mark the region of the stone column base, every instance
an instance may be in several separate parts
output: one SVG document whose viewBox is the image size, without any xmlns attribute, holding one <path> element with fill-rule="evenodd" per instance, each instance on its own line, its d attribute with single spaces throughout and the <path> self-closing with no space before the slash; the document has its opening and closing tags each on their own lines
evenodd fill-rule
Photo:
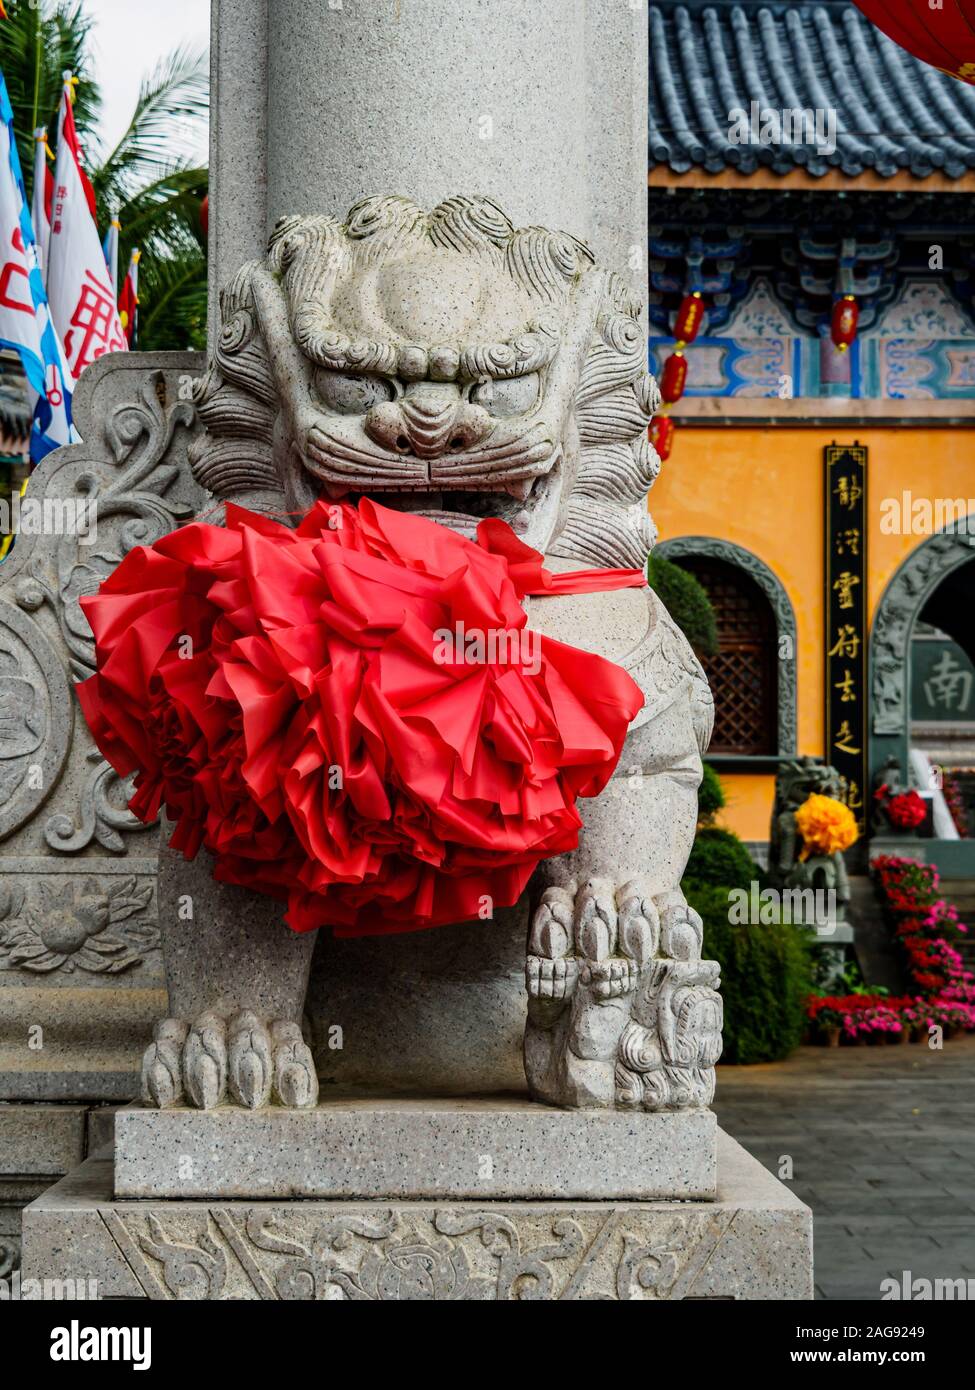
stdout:
<svg viewBox="0 0 975 1390">
<path fill-rule="evenodd" d="M 543 1299 L 547 1300 L 812 1299 L 812 1220 L 811 1211 L 737 1144 L 718 1131 L 718 1199 L 710 1202 L 490 1201 L 116 1201 L 111 1159 L 91 1158 L 24 1210 L 22 1297 L 64 1297 L 67 1278 L 87 1297 L 166 1300 L 315 1299 L 374 1301 Z"/>
<path fill-rule="evenodd" d="M 127 1107 L 116 1115 L 115 1197 L 146 1199 L 288 1199 L 292 1198 L 428 1200 L 627 1200 L 712 1199 L 716 1192 L 716 1115 L 707 1109 L 660 1112 L 556 1109 L 517 1095 L 468 1098 L 340 1098 L 330 1095 L 313 1109 L 293 1110 L 272 1106 L 252 1111 L 230 1104 L 209 1110 Z"/>
</svg>

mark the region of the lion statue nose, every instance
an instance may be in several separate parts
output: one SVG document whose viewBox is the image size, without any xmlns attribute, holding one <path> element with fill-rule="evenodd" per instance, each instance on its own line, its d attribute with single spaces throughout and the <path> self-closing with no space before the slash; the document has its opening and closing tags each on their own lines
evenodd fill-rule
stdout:
<svg viewBox="0 0 975 1390">
<path fill-rule="evenodd" d="M 420 386 L 411 388 L 401 399 L 376 405 L 367 413 L 364 423 L 366 431 L 374 441 L 394 452 L 411 453 L 420 458 L 433 459 L 451 452 L 460 452 L 477 444 L 489 433 L 493 423 L 486 410 L 463 399 L 455 387 Z"/>
</svg>

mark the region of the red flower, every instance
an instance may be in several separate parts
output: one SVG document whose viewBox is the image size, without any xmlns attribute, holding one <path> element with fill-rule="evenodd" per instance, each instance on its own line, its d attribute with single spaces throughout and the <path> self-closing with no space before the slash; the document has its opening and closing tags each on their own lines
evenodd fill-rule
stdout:
<svg viewBox="0 0 975 1390">
<path fill-rule="evenodd" d="M 340 936 L 404 931 L 473 918 L 516 902 L 539 860 L 575 848 L 581 823 L 575 798 L 598 795 L 613 773 L 628 727 L 644 700 L 634 681 L 613 663 L 528 632 L 520 598 L 530 592 L 578 592 L 643 584 L 641 571 L 600 571 L 557 576 L 500 521 L 482 522 L 476 544 L 430 521 L 362 502 L 359 508 L 316 505 L 295 531 L 230 505 L 225 529 L 196 523 L 129 554 L 94 597 L 81 600 L 96 639 L 98 670 L 78 691 L 98 747 L 121 774 L 137 773 L 132 811 L 148 822 L 164 807 L 177 824 L 171 843 L 190 858 L 203 846 L 215 857 L 214 877 L 288 900 L 288 922 L 296 931 L 332 924 Z M 454 635 L 483 634 L 480 660 Z"/>
<path fill-rule="evenodd" d="M 924 821 L 926 814 L 925 802 L 916 791 L 912 789 L 891 798 L 883 808 L 892 825 L 901 829 L 914 829 Z"/>
</svg>

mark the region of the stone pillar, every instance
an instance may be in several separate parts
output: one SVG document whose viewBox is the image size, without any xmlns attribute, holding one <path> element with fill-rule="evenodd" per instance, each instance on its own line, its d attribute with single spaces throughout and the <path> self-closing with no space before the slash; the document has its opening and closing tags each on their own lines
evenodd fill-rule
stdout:
<svg viewBox="0 0 975 1390">
<path fill-rule="evenodd" d="M 646 299 L 646 141 L 648 57 L 647 0 L 213 0 L 210 233 L 212 334 L 218 287 L 227 283 L 242 262 L 261 254 L 268 232 L 283 214 L 342 213 L 363 196 L 398 192 L 428 207 L 458 192 L 493 196 L 516 224 L 561 228 L 590 242 L 599 259 L 629 277 L 636 300 Z M 523 906 L 499 913 L 488 931 L 464 925 L 392 939 L 339 941 L 321 934 L 308 1004 L 320 1072 L 330 1081 L 412 1085 L 469 1092 L 523 1087 L 524 956 L 527 922 Z M 333 1052 L 325 1040 L 336 1022 L 345 1029 L 346 1048 Z"/>
<path fill-rule="evenodd" d="M 600 260 L 627 268 L 639 297 L 645 297 L 646 193 L 647 13 L 645 0 L 490 0 L 272 0 L 254 0 L 213 0 L 210 236 L 212 290 L 226 283 L 242 262 L 258 254 L 275 220 L 288 213 L 342 212 L 365 195 L 396 192 L 429 207 L 456 192 L 482 193 L 497 199 L 515 222 L 558 227 L 591 242 Z"/>
<path fill-rule="evenodd" d="M 211 343 L 215 324 L 219 324 L 219 291 L 240 264 L 263 253 L 267 229 L 267 140 L 266 133 L 268 0 L 211 0 L 211 111 L 209 169 L 209 322 Z"/>
<path fill-rule="evenodd" d="M 565 1109 L 483 1091 L 525 1088 L 519 1050 L 525 1014 L 526 899 L 497 919 L 390 938 L 338 941 L 321 932 L 319 968 L 309 998 L 323 1079 L 417 1090 L 418 1096 L 347 1099 L 327 1084 L 319 1106 L 265 1105 L 269 1044 L 261 1042 L 262 1021 L 246 1010 L 224 1056 L 221 1020 L 198 1020 L 180 1061 L 172 1027 L 158 1038 L 158 1056 L 176 1078 L 192 1064 L 222 1094 L 223 1068 L 233 1067 L 241 1104 L 128 1108 L 117 1122 L 115 1163 L 94 1157 L 31 1206 L 24 1226 L 24 1272 L 33 1279 L 95 1278 L 100 1296 L 130 1298 L 411 1300 L 430 1289 L 436 1299 L 559 1299 L 806 1298 L 812 1292 L 809 1212 L 724 1135 L 702 1103 L 665 1112 Z M 213 289 L 261 251 L 269 229 L 284 213 L 340 213 L 367 194 L 401 193 L 428 207 L 458 192 L 492 195 L 518 223 L 548 225 L 587 239 L 605 266 L 622 266 L 640 300 L 645 297 L 646 6 L 643 0 L 214 0 L 211 268 Z M 671 903 L 661 913 L 661 933 L 670 937 L 664 971 L 688 965 L 690 924 Z M 149 412 L 178 396 L 157 372 L 142 392 Z M 656 973 L 641 1037 L 668 1005 Z M 619 862 L 621 888 L 646 869 L 642 846 L 637 869 Z M 133 436 L 131 406 L 112 440 Z M 216 956 L 201 973 L 216 977 L 226 962 Z M 588 1046 L 589 1012 L 575 1036 Z M 509 1236 L 500 1244 L 491 1236 L 500 1220 Z M 336 1023 L 346 1044 L 331 1051 Z M 633 1066 L 655 1061 L 637 1049 Z M 439 1257 L 431 1283 L 429 1250 Z"/>
</svg>

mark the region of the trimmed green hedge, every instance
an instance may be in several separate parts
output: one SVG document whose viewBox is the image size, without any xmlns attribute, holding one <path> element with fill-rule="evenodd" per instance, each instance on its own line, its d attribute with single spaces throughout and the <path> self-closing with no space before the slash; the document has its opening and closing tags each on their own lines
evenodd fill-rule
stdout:
<svg viewBox="0 0 975 1390">
<path fill-rule="evenodd" d="M 703 826 L 710 826 L 718 812 L 725 807 L 726 802 L 722 786 L 716 770 L 706 761 L 703 765 L 703 777 L 698 792 L 699 824 Z"/>
<path fill-rule="evenodd" d="M 733 832 L 715 827 L 699 828 L 684 874 L 685 879 L 704 885 L 711 885 L 725 888 L 748 888 L 753 881 L 763 882 L 762 871 L 752 858 L 744 844 Z"/>
<path fill-rule="evenodd" d="M 749 895 L 753 883 L 761 890 L 767 883 L 767 874 L 752 858 L 743 842 L 731 831 L 713 826 L 713 819 L 725 803 L 723 788 L 714 770 L 706 763 L 699 793 L 699 827 L 681 885 L 687 899 L 702 917 L 704 928 L 704 958 L 717 960 L 721 968 L 721 992 L 724 1002 L 723 1061 L 734 1065 L 773 1061 L 786 1057 L 800 1044 L 806 1024 L 805 1004 L 812 985 L 813 968 L 810 935 L 798 926 L 783 924 L 737 923 L 729 920 L 732 890 L 742 890 Z"/>
<path fill-rule="evenodd" d="M 663 557 L 652 555 L 648 562 L 647 573 L 649 585 L 657 594 L 699 658 L 717 655 L 718 641 L 714 612 L 706 591 L 697 579 L 677 564 Z"/>
<path fill-rule="evenodd" d="M 783 1059 L 800 1044 L 805 1025 L 804 1003 L 811 987 L 811 968 L 808 938 L 801 928 L 790 925 L 735 924 L 730 922 L 728 887 L 684 881 L 684 890 L 690 904 L 700 913 L 704 923 L 704 958 L 717 960 L 721 967 L 721 992 L 724 1003 L 724 1062 L 744 1064 Z"/>
</svg>

